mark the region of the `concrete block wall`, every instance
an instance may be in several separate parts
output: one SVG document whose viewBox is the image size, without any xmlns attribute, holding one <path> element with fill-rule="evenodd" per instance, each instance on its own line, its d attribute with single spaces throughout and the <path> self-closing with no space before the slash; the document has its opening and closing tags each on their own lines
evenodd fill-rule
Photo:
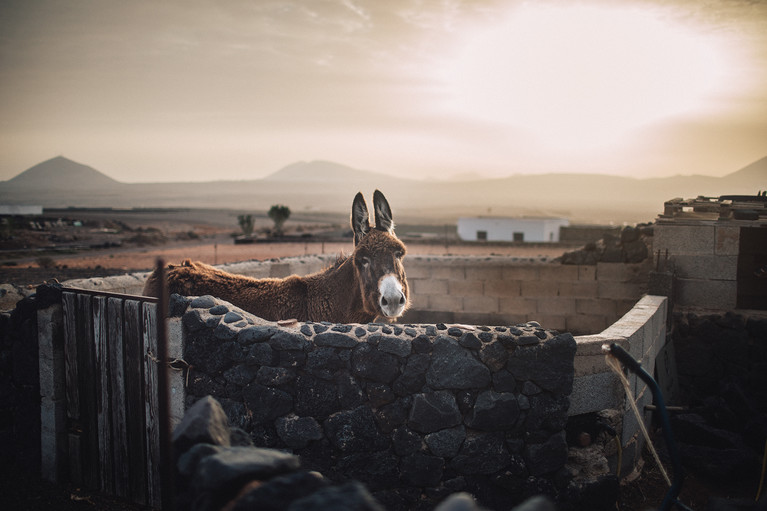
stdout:
<svg viewBox="0 0 767 511">
<path fill-rule="evenodd" d="M 675 276 L 675 304 L 679 306 L 694 306 L 707 309 L 730 310 L 737 308 L 737 273 L 740 227 L 715 221 L 683 222 L 676 218 L 673 222 L 659 219 L 654 230 L 654 249 L 663 259 L 667 253 L 673 265 Z"/>
<path fill-rule="evenodd" d="M 536 321 L 549 328 L 579 335 L 600 332 L 627 312 L 647 291 L 647 276 L 650 270 L 650 261 L 638 264 L 602 263 L 595 265 L 566 265 L 529 259 L 523 260 L 500 256 L 409 256 L 404 260 L 411 294 L 411 308 L 399 322 L 404 323 L 461 323 L 479 325 L 508 325 Z M 260 261 L 252 261 L 219 266 L 224 270 L 254 277 L 284 277 L 294 274 L 303 275 L 321 270 L 334 262 L 336 256 L 307 256 Z M 130 294 L 141 294 L 147 273 L 138 273 L 125 276 L 69 281 L 64 285 L 81 288 Z"/>
<path fill-rule="evenodd" d="M 650 262 L 638 264 L 604 263 L 587 266 L 566 265 L 536 261 L 520 262 L 508 257 L 426 256 L 406 258 L 406 269 L 411 292 L 411 307 L 402 322 L 453 322 L 471 324 L 504 325 L 536 321 L 550 328 L 580 334 L 599 332 L 626 313 L 647 290 L 647 277 Z"/>
<path fill-rule="evenodd" d="M 616 343 L 632 355 L 650 375 L 654 375 L 656 358 L 666 343 L 667 306 L 669 300 L 665 297 L 648 295 L 639 300 L 630 311 L 599 334 L 576 336 L 577 350 L 574 362 L 575 376 L 569 411 L 570 416 L 578 415 L 608 409 L 622 410 L 623 422 L 621 435 L 624 457 L 621 473 L 627 473 L 633 469 L 633 460 L 639 459 L 644 443 L 637 419 L 625 398 L 625 392 L 618 376 L 607 366 L 602 346 Z M 653 402 L 653 397 L 647 385 L 634 374 L 628 373 L 629 387 L 640 411 Z M 645 412 L 642 419 L 648 425 L 651 418 L 649 413 Z"/>
</svg>

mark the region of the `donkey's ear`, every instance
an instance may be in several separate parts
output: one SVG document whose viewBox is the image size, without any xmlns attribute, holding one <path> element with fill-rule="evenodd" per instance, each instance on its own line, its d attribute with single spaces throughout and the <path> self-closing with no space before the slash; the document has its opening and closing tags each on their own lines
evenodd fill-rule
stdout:
<svg viewBox="0 0 767 511">
<path fill-rule="evenodd" d="M 375 217 L 376 229 L 388 232 L 393 234 L 394 230 L 394 225 L 390 205 L 382 193 L 378 190 L 376 190 L 373 197 L 374 215 Z"/>
<path fill-rule="evenodd" d="M 365 200 L 361 192 L 359 192 L 355 197 L 352 205 L 351 224 L 354 236 L 354 245 L 356 246 L 369 231 L 370 229 L 369 218 L 369 214 Z"/>
</svg>

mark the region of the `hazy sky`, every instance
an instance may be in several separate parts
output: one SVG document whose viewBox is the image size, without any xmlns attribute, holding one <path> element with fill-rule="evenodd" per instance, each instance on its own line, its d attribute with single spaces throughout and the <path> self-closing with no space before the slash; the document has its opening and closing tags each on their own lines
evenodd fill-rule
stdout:
<svg viewBox="0 0 767 511">
<path fill-rule="evenodd" d="M 606 1 L 438 0 L 207 0 L 3 0 L 0 4 L 0 180 L 8 179 L 36 163 L 60 155 L 90 165 L 118 180 L 130 182 L 259 178 L 295 161 L 329 160 L 358 168 L 409 177 L 442 178 L 471 172 L 489 176 L 551 172 L 594 172 L 648 177 L 675 174 L 725 175 L 767 155 L 767 1 L 709 0 Z"/>
</svg>

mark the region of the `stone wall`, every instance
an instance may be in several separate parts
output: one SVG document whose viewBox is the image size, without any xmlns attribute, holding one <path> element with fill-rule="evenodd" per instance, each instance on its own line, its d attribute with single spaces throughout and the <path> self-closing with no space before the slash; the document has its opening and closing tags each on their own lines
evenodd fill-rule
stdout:
<svg viewBox="0 0 767 511">
<path fill-rule="evenodd" d="M 343 478 L 364 468 L 377 494 L 392 509 L 402 508 L 419 494 L 431 502 L 450 492 L 463 489 L 483 494 L 491 502 L 534 493 L 547 493 L 572 500 L 578 467 L 551 468 L 565 458 L 576 459 L 572 444 L 562 456 L 563 424 L 606 411 L 623 444 L 623 475 L 631 471 L 643 444 L 615 376 L 606 368 L 601 346 L 612 341 L 621 344 L 652 373 L 665 341 L 666 297 L 646 296 L 617 322 L 598 334 L 575 337 L 544 329 L 536 323 L 497 327 L 438 324 L 339 325 L 316 323 L 279 325 L 266 322 L 210 297 L 191 299 L 174 298 L 169 329 L 171 340 L 188 346 L 187 353 L 175 355 L 193 365 L 188 375 L 175 375 L 189 386 L 177 392 L 179 410 L 204 394 L 219 397 L 236 427 L 245 427 L 262 445 L 300 450 L 320 467 L 334 466 L 333 477 Z M 57 332 L 50 332 L 49 304 L 42 285 L 36 296 L 27 299 L 10 315 L 4 315 L 3 363 L 11 368 L 5 374 L 31 377 L 36 373 L 24 370 L 24 360 L 34 361 L 38 336 L 49 337 L 55 348 Z M 30 392 L 19 393 L 19 407 L 2 411 L 11 415 L 17 438 L 3 430 L 4 445 L 37 466 L 40 455 L 24 451 L 24 445 L 34 446 L 39 454 L 40 420 L 47 410 L 34 396 L 43 394 L 43 382 L 50 380 L 57 355 L 40 347 L 39 387 L 30 382 Z M 603 442 L 604 477 L 615 476 L 617 456 L 613 442 Z M 441 479 L 436 487 L 412 486 L 434 467 L 438 465 Z M 631 386 L 641 405 L 650 403 L 650 394 L 635 377 Z M 65 446 L 66 429 L 48 432 L 48 439 L 61 444 L 46 450 L 50 454 Z M 394 478 L 405 485 L 393 491 L 378 484 Z M 45 477 L 54 480 L 57 463 L 48 463 Z M 345 449 L 370 448 L 365 456 L 348 454 Z M 2 395 L 9 396 L 14 382 L 3 380 Z M 488 450 L 492 454 L 487 460 L 471 455 Z M 566 398 L 566 380 L 572 381 L 572 393 Z M 50 389 L 45 395 L 63 394 L 63 389 Z M 516 417 L 513 424 L 506 422 L 508 413 Z M 509 462 L 503 471 L 497 464 Z"/>
<path fill-rule="evenodd" d="M 677 358 L 681 402 L 697 404 L 719 391 L 724 382 L 734 382 L 754 396 L 753 401 L 762 404 L 762 412 L 767 412 L 767 313 L 752 311 L 730 312 L 723 314 L 686 310 L 674 311 L 674 342 Z"/>
<path fill-rule="evenodd" d="M 647 282 L 651 264 L 650 260 L 634 264 L 600 262 L 593 265 L 564 265 L 552 262 L 496 256 L 479 257 L 465 256 L 407 256 L 404 261 L 410 287 L 412 306 L 400 322 L 407 323 L 451 323 L 505 325 L 535 321 L 549 328 L 580 335 L 600 332 L 630 310 L 647 291 Z M 284 277 L 294 274 L 303 275 L 323 269 L 333 262 L 336 256 L 308 256 L 222 265 L 223 270 L 255 277 Z M 80 288 L 140 295 L 147 273 L 139 273 L 124 276 L 70 281 L 64 284 Z"/>
<path fill-rule="evenodd" d="M 184 360 L 191 365 L 186 399 L 189 405 L 208 394 L 219 400 L 233 425 L 249 433 L 256 446 L 285 449 L 301 456 L 304 466 L 337 481 L 359 479 L 387 509 L 427 509 L 450 493 L 465 490 L 476 495 L 484 506 L 502 509 L 535 493 L 564 498 L 569 482 L 564 466 L 568 459 L 565 434 L 576 344 L 571 334 L 558 334 L 532 322 L 510 327 L 462 327 L 443 324 L 419 325 L 298 323 L 276 326 L 211 297 L 183 298 L 174 295 L 170 311 L 186 332 Z"/>
</svg>

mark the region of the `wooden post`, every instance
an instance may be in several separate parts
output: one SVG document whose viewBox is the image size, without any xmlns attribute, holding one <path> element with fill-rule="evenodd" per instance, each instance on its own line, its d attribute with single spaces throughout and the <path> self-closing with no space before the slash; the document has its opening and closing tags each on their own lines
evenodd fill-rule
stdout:
<svg viewBox="0 0 767 511">
<path fill-rule="evenodd" d="M 167 328 L 166 323 L 168 315 L 168 292 L 164 261 L 160 257 L 155 265 L 160 285 L 160 295 L 157 310 L 157 329 L 158 357 L 160 361 L 158 376 L 158 387 L 159 417 L 161 426 L 160 439 L 162 495 L 162 508 L 168 510 L 175 509 L 174 483 L 173 479 L 174 467 L 171 437 L 170 390 L 169 386 L 168 347 Z"/>
<path fill-rule="evenodd" d="M 143 312 L 143 325 L 142 334 L 144 338 L 145 351 L 144 362 L 144 380 L 147 391 L 145 403 L 146 443 L 146 465 L 148 498 L 147 502 L 150 507 L 157 508 L 161 507 L 161 472 L 162 462 L 160 446 L 160 431 L 162 427 L 159 416 L 158 391 L 158 372 L 162 371 L 160 360 L 158 356 L 157 327 L 157 306 L 153 303 L 144 302 L 142 306 Z"/>
</svg>

